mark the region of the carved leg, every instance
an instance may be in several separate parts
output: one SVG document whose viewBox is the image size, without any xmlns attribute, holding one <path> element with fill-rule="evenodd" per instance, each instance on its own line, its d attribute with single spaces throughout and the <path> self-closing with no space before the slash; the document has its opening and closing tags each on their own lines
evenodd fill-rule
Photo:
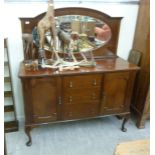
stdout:
<svg viewBox="0 0 155 155">
<path fill-rule="evenodd" d="M 123 118 L 123 116 L 117 115 L 116 114 L 116 118 L 120 120 L 124 119 Z"/>
<path fill-rule="evenodd" d="M 129 114 L 128 114 L 124 116 L 124 118 L 121 129 L 124 133 L 125 132 L 128 130 L 125 128 L 125 125 L 128 120 L 130 116 Z"/>
<path fill-rule="evenodd" d="M 27 134 L 29 141 L 28 139 L 28 143 L 27 141 L 26 144 L 27 146 L 31 146 L 32 145 L 32 141 L 31 137 L 30 132 L 32 128 L 30 127 L 25 127 L 25 133 Z"/>
</svg>

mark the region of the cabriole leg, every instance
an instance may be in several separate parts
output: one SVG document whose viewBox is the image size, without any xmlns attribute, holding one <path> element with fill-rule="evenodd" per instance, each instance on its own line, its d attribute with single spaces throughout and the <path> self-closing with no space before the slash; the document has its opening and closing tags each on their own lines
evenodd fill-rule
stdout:
<svg viewBox="0 0 155 155">
<path fill-rule="evenodd" d="M 128 114 L 126 115 L 125 115 L 123 120 L 121 129 L 124 133 L 125 132 L 127 131 L 127 127 L 126 129 L 125 126 L 126 123 L 129 119 L 130 115 Z"/>
<path fill-rule="evenodd" d="M 32 128 L 30 127 L 25 127 L 25 132 L 28 137 L 28 141 L 26 143 L 27 146 L 31 146 L 32 144 L 32 139 L 30 133 L 30 132 Z"/>
</svg>

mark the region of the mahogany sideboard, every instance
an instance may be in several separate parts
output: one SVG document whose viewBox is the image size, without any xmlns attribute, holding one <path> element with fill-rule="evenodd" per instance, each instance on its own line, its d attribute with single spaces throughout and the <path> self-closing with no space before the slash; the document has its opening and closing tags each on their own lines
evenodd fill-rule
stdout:
<svg viewBox="0 0 155 155">
<path fill-rule="evenodd" d="M 128 62 L 118 57 L 115 57 L 98 60 L 96 60 L 96 67 L 82 67 L 76 70 L 70 71 L 64 71 L 60 72 L 56 70 L 48 69 L 38 70 L 34 71 L 26 70 L 23 61 L 20 65 L 19 76 L 21 80 L 23 88 L 24 103 L 25 109 L 25 131 L 29 139 L 27 143 L 27 147 L 31 145 L 32 141 L 30 133 L 31 129 L 40 125 L 47 124 L 53 122 L 58 122 L 70 120 L 75 120 L 91 118 L 113 115 L 120 115 L 124 117 L 122 125 L 122 131 L 126 131 L 125 124 L 129 117 L 130 111 L 130 102 L 135 79 L 136 73 L 139 68 L 135 65 Z"/>
</svg>

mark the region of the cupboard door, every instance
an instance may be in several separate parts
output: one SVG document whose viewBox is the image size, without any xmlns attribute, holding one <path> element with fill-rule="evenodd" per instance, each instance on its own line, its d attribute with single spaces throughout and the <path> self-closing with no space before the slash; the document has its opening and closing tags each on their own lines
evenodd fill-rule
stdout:
<svg viewBox="0 0 155 155">
<path fill-rule="evenodd" d="M 125 108 L 126 102 L 126 97 L 128 84 L 129 74 L 128 72 L 122 72 L 117 73 L 109 73 L 105 74 L 104 78 L 103 87 L 101 103 L 101 114 L 105 113 L 109 113 L 119 112 L 123 111 L 126 107 Z"/>
<path fill-rule="evenodd" d="M 36 123 L 45 123 L 51 121 L 57 120 L 57 109 L 56 105 L 57 99 L 57 80 L 54 78 L 47 78 L 43 77 L 45 78 L 34 78 L 30 80 L 31 90 L 31 102 L 33 110 L 32 109 L 33 117 L 33 121 Z"/>
</svg>

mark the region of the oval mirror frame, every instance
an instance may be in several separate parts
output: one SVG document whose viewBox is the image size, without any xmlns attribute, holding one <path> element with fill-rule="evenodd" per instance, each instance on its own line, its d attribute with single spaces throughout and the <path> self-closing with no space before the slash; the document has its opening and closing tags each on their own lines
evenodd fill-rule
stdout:
<svg viewBox="0 0 155 155">
<path fill-rule="evenodd" d="M 116 56 L 117 52 L 118 41 L 119 35 L 120 25 L 122 17 L 112 17 L 102 12 L 88 8 L 74 7 L 68 7 L 64 8 L 61 8 L 55 9 L 55 17 L 57 17 L 67 15 L 78 15 L 87 16 L 103 21 L 109 26 L 111 30 L 112 36 L 109 40 L 105 45 L 95 49 L 94 54 L 95 58 L 102 58 L 100 59 L 107 57 Z M 20 18 L 22 26 L 22 33 L 32 33 L 33 28 L 35 27 L 40 20 L 44 17 L 45 13 L 45 12 L 33 18 Z M 28 24 L 26 23 L 29 22 Z"/>
<path fill-rule="evenodd" d="M 58 41 L 57 48 L 59 52 L 65 52 L 68 50 L 65 50 L 63 45 L 64 43 L 64 38 L 66 38 L 72 40 L 73 40 L 79 43 L 78 48 L 78 50 L 74 52 L 77 53 L 81 51 L 86 51 L 86 52 L 90 50 L 94 51 L 102 46 L 106 45 L 107 43 L 111 38 L 111 36 L 112 36 L 110 27 L 103 21 L 100 20 L 89 16 L 77 15 L 62 15 L 64 16 L 59 16 L 55 17 L 56 27 L 58 34 Z M 73 36 L 76 36 L 76 38 L 74 37 L 73 39 Z"/>
</svg>

